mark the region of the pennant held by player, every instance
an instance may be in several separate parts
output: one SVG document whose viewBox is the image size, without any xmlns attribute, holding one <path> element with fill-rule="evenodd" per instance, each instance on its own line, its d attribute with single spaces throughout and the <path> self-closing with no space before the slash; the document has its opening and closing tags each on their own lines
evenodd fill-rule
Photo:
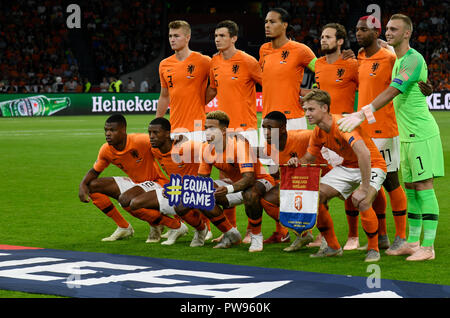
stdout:
<svg viewBox="0 0 450 318">
<path fill-rule="evenodd" d="M 300 166 L 296 168 L 285 166 L 280 166 L 280 176 L 281 180 L 280 187 L 280 222 L 285 226 L 295 231 L 300 234 L 305 231 L 313 228 L 316 224 L 319 202 L 319 189 L 321 170 L 319 166 Z"/>
</svg>

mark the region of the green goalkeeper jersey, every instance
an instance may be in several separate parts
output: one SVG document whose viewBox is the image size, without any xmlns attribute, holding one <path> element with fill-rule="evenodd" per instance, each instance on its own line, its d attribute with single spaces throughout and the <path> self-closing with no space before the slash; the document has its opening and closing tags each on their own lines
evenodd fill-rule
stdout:
<svg viewBox="0 0 450 318">
<path fill-rule="evenodd" d="M 393 102 L 395 110 L 397 122 L 399 129 L 400 142 L 412 142 L 425 140 L 439 134 L 439 129 L 435 120 L 428 108 L 426 98 L 422 93 L 418 85 L 419 81 L 427 81 L 428 72 L 426 63 L 422 55 L 414 49 L 410 48 L 404 56 L 396 60 L 392 72 L 392 81 L 390 86 L 397 88 L 401 93 L 394 98 Z"/>
</svg>

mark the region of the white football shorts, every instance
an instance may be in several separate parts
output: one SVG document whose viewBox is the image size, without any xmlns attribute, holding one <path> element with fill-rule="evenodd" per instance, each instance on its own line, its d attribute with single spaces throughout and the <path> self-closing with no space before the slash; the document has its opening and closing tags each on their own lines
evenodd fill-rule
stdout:
<svg viewBox="0 0 450 318">
<path fill-rule="evenodd" d="M 358 188 L 361 183 L 361 174 L 359 168 L 350 168 L 342 166 L 337 166 L 331 170 L 324 176 L 321 178 L 320 183 L 328 185 L 336 190 L 346 199 Z M 377 193 L 379 191 L 386 177 L 386 172 L 379 168 L 371 168 L 370 186 L 376 189 Z"/>
<path fill-rule="evenodd" d="M 372 138 L 372 139 L 385 160 L 387 168 L 387 172 L 395 172 L 399 170 L 400 164 L 400 143 L 399 136 L 391 138 Z"/>
</svg>

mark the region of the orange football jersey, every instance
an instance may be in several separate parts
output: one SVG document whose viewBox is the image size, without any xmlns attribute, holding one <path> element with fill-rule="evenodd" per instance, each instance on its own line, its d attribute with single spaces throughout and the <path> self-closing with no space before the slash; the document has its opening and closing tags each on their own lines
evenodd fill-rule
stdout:
<svg viewBox="0 0 450 318">
<path fill-rule="evenodd" d="M 128 134 L 126 146 L 121 152 L 106 143 L 102 145 L 99 151 L 98 157 L 93 167 L 95 171 L 100 173 L 111 164 L 116 166 L 126 173 L 131 180 L 136 183 L 140 183 L 146 181 L 155 181 L 161 184 L 168 182 L 160 170 L 155 168 L 153 155 L 151 151 L 151 145 L 147 134 Z"/>
<path fill-rule="evenodd" d="M 305 45 L 294 41 L 289 41 L 279 49 L 273 49 L 271 42 L 268 42 L 262 45 L 259 52 L 262 71 L 262 84 L 263 106 L 262 117 L 272 111 L 279 111 L 284 113 L 287 119 L 304 117 L 304 112 L 300 105 L 299 99 L 301 86 L 303 79 L 304 70 L 312 60 L 316 58 L 312 50 Z"/>
<path fill-rule="evenodd" d="M 283 150 L 279 151 L 273 143 L 270 148 L 266 141 L 265 150 L 268 155 L 277 155 L 278 155 L 278 162 L 274 162 L 277 164 L 282 165 L 286 164 L 292 157 L 296 157 L 301 158 L 306 154 L 313 131 L 314 130 L 307 129 L 303 130 L 295 130 L 287 131 L 287 138 L 285 146 Z M 315 164 L 329 164 L 320 153 L 316 158 Z M 327 167 L 322 169 L 322 175 L 326 174 L 331 168 Z"/>
<path fill-rule="evenodd" d="M 197 52 L 192 52 L 184 61 L 180 61 L 173 55 L 161 61 L 159 68 L 161 87 L 168 89 L 170 101 L 170 119 L 172 130 L 179 129 L 185 129 L 188 131 L 203 130 L 203 127 L 206 115 L 205 110 L 205 96 L 209 73 L 210 61 L 210 57 L 201 54 Z"/>
<path fill-rule="evenodd" d="M 267 172 L 258 159 L 255 154 L 251 151 L 250 146 L 247 140 L 235 137 L 228 137 L 226 149 L 221 153 L 216 153 L 214 145 L 210 144 L 204 143 L 202 161 L 200 165 L 198 173 L 202 175 L 210 175 L 213 165 L 234 182 L 238 181 L 242 178 L 242 174 L 248 172 L 254 172 L 256 179 L 267 179 L 274 185 L 274 180 Z"/>
<path fill-rule="evenodd" d="M 369 104 L 383 91 L 390 85 L 391 81 L 392 69 L 396 59 L 396 55 L 387 49 L 381 47 L 380 50 L 371 57 L 366 57 L 364 49 L 358 54 L 359 70 L 359 82 L 358 105 L 358 110 Z M 360 126 L 373 138 L 391 138 L 399 135 L 393 103 L 392 101 L 385 106 L 374 113 L 376 121 L 372 125 L 366 121 Z"/>
<path fill-rule="evenodd" d="M 344 116 L 332 114 L 333 120 L 332 125 L 328 133 L 316 126 L 311 137 L 308 152 L 317 157 L 320 155 L 320 151 L 322 147 L 326 147 L 332 150 L 343 158 L 342 166 L 350 168 L 359 168 L 358 159 L 351 146 L 358 140 L 363 140 L 370 152 L 371 164 L 372 168 L 379 168 L 386 172 L 386 164 L 378 149 L 372 140 L 364 130 L 360 127 L 358 127 L 350 133 L 340 131 L 337 121 Z"/>
<path fill-rule="evenodd" d="M 255 83 L 261 83 L 261 68 L 258 62 L 255 58 L 240 50 L 238 50 L 230 59 L 225 60 L 222 54 L 218 54 L 214 55 L 211 62 L 210 77 L 210 86 L 217 89 L 218 110 L 224 111 L 229 116 L 230 120 L 229 128 L 246 130 L 249 129 L 257 129 L 256 102 L 256 92 Z"/>
<path fill-rule="evenodd" d="M 152 152 L 155 158 L 159 163 L 161 167 L 170 178 L 170 174 L 177 174 L 182 176 L 187 175 L 197 175 L 201 159 L 201 153 L 203 144 L 201 142 L 193 141 L 187 141 L 173 145 L 171 151 L 163 154 L 158 148 L 152 148 Z"/>
<path fill-rule="evenodd" d="M 331 99 L 330 112 L 333 114 L 354 113 L 355 93 L 358 87 L 358 63 L 356 59 L 350 59 L 344 60 L 341 58 L 331 64 L 327 62 L 326 57 L 320 57 L 315 64 L 315 79 L 319 89 L 327 91 L 330 95 Z"/>
</svg>

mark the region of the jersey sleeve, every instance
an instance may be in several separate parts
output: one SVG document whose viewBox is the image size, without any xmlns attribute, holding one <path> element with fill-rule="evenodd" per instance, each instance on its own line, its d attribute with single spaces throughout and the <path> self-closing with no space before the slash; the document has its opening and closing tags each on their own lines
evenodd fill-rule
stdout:
<svg viewBox="0 0 450 318">
<path fill-rule="evenodd" d="M 106 169 L 109 165 L 111 162 L 107 154 L 107 145 L 105 144 L 100 148 L 97 159 L 94 164 L 93 167 L 93 168 L 96 172 L 100 173 Z"/>
<path fill-rule="evenodd" d="M 260 47 L 259 52 L 259 58 L 258 62 L 260 65 L 262 67 L 264 59 L 266 49 L 265 47 L 266 45 L 264 44 Z"/>
<path fill-rule="evenodd" d="M 401 62 L 399 66 L 399 71 L 397 75 L 392 80 L 390 86 L 397 88 L 400 92 L 404 93 L 412 84 L 417 82 L 419 78 L 423 61 L 424 60 L 420 60 L 418 56 L 414 54 L 410 54 L 410 55 L 404 58 Z"/>
<path fill-rule="evenodd" d="M 249 143 L 243 140 L 239 139 L 236 143 L 236 155 L 239 166 L 240 172 L 242 173 L 251 172 L 255 172 L 255 165 L 257 161 L 256 157 L 255 157 L 253 152 L 250 150 L 250 146 Z"/>
<path fill-rule="evenodd" d="M 216 88 L 217 88 L 214 74 L 213 67 L 213 62 L 212 60 L 209 72 L 209 83 L 210 87 L 215 89 Z"/>
<path fill-rule="evenodd" d="M 315 69 L 315 62 L 317 58 L 312 50 L 307 46 L 303 44 L 302 44 L 300 49 L 299 52 L 299 62 L 302 66 L 310 68 L 313 72 Z"/>
<path fill-rule="evenodd" d="M 354 60 L 354 63 L 353 61 L 351 69 L 352 73 L 352 81 L 356 83 L 356 90 L 358 90 L 359 82 L 358 64 L 357 60 Z"/>
<path fill-rule="evenodd" d="M 204 55 L 202 55 L 202 62 L 201 64 L 204 71 L 205 77 L 208 78 L 210 73 L 211 65 L 212 64 L 211 61 L 212 61 L 211 57 Z"/>
<path fill-rule="evenodd" d="M 353 144 L 357 141 L 363 139 L 360 133 L 358 132 L 363 128 L 359 127 L 358 128 L 354 130 L 351 132 L 343 132 L 339 130 L 337 130 L 340 135 L 339 137 L 343 139 L 352 147 L 353 147 Z"/>
<path fill-rule="evenodd" d="M 163 75 L 164 71 L 164 67 L 163 63 L 160 63 L 159 68 L 159 74 L 161 87 L 165 88 L 169 88 L 168 87 L 167 83 Z"/>
<path fill-rule="evenodd" d="M 319 129 L 317 126 L 314 129 L 312 134 L 309 140 L 309 144 L 307 150 L 310 154 L 316 157 L 319 157 L 321 153 L 322 143 L 318 135 Z"/>
<path fill-rule="evenodd" d="M 199 175 L 210 175 L 212 170 L 213 162 L 214 160 L 207 154 L 211 154 L 211 150 L 210 146 L 206 143 L 202 145 L 200 157 L 201 160 L 199 165 L 198 172 Z"/>
<path fill-rule="evenodd" d="M 251 78 L 256 82 L 260 84 L 262 83 L 262 74 L 261 67 L 257 60 L 251 57 L 248 57 L 247 60 L 247 67 Z"/>
</svg>

